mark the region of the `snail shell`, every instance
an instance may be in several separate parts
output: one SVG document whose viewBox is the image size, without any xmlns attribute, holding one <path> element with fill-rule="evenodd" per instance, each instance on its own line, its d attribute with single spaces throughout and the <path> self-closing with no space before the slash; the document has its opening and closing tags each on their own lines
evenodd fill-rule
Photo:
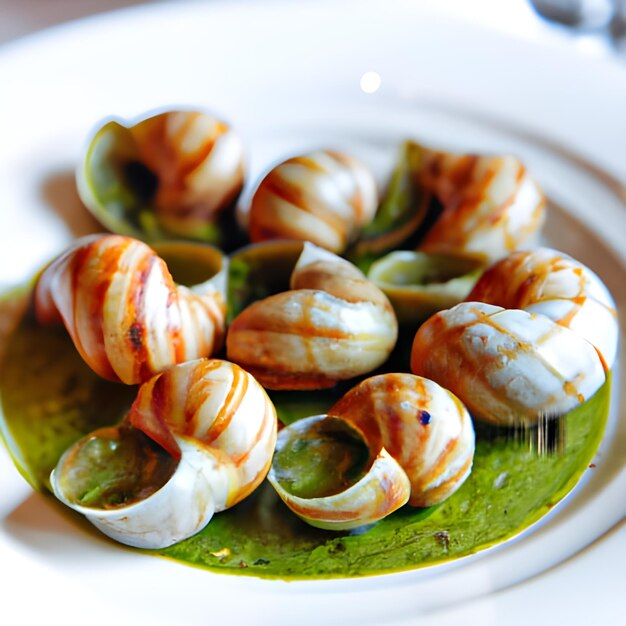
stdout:
<svg viewBox="0 0 626 626">
<path fill-rule="evenodd" d="M 273 168 L 260 183 L 252 199 L 248 217 L 250 239 L 255 242 L 271 239 L 293 239 L 311 242 L 337 253 L 344 251 L 359 229 L 371 221 L 377 209 L 378 198 L 375 180 L 367 168 L 359 160 L 331 149 L 289 159 Z"/>
<path fill-rule="evenodd" d="M 520 251 L 510 255 L 493 266 L 485 272 L 468 296 L 468 300 L 483 302 L 509 308 L 523 309 L 532 313 L 545 315 L 557 323 L 570 329 L 587 340 L 596 347 L 606 369 L 610 369 L 616 357 L 618 338 L 618 327 L 616 307 L 610 292 L 594 272 L 571 257 L 550 248 L 541 248 L 531 251 Z"/>
<path fill-rule="evenodd" d="M 263 480 L 269 469 L 276 441 L 277 420 L 274 407 L 263 389 L 252 376 L 234 364 L 215 359 L 201 359 L 174 366 L 143 384 L 127 418 L 128 422 L 151 438 L 179 461 L 170 479 L 151 495 L 130 504 L 108 509 L 79 506 L 68 495 L 61 476 L 70 475 L 66 466 L 75 456 L 72 448 L 64 454 L 52 475 L 51 481 L 55 495 L 69 506 L 83 514 L 105 534 L 127 545 L 145 548 L 162 548 L 193 535 L 207 524 L 214 513 L 229 508 L 249 495 Z"/>
<path fill-rule="evenodd" d="M 233 205 L 243 187 L 244 167 L 244 153 L 241 141 L 228 124 L 207 113 L 195 111 L 166 111 L 129 125 L 115 120 L 108 122 L 97 131 L 77 172 L 77 186 L 82 200 L 101 223 L 114 232 L 152 240 L 164 239 L 163 232 L 180 237 L 213 241 L 212 228 L 219 214 Z"/>
<path fill-rule="evenodd" d="M 382 364 L 388 357 L 397 339 L 397 320 L 387 297 L 351 263 L 307 242 L 291 276 L 291 290 L 257 301 L 242 311 L 233 321 L 227 336 L 227 357 L 248 370 L 266 387 L 272 389 L 313 389 L 333 386 L 337 382 L 368 372 Z"/>
<path fill-rule="evenodd" d="M 518 159 L 511 156 L 486 156 L 458 155 L 427 150 L 421 177 L 422 184 L 436 196 L 443 206 L 443 210 L 420 244 L 419 250 L 430 253 L 471 254 L 486 262 L 493 262 L 524 246 L 541 228 L 544 218 L 545 199 L 541 190 Z"/>
<path fill-rule="evenodd" d="M 191 288 L 176 285 L 165 264 L 149 246 L 135 239 L 117 235 L 84 237 L 49 265 L 40 276 L 35 291 L 36 318 L 43 324 L 63 322 L 81 356 L 96 373 L 105 378 L 130 384 L 143 382 L 171 365 L 210 355 L 222 345 L 225 320 L 224 268 L 210 280 Z"/>
<path fill-rule="evenodd" d="M 475 446 L 474 428 L 468 411 L 455 396 L 432 381 L 411 374 L 395 373 L 370 377 L 349 391 L 330 410 L 328 416 L 317 416 L 297 421 L 279 432 L 276 454 L 268 478 L 285 504 L 297 515 L 313 526 L 336 530 L 351 528 L 378 521 L 407 502 L 415 506 L 426 507 L 442 502 L 459 489 L 471 472 Z M 289 453 L 303 455 L 308 446 L 313 446 L 312 463 L 319 463 L 320 454 L 330 456 L 329 462 L 353 471 L 348 447 L 342 448 L 343 454 L 334 454 L 315 440 L 315 429 L 330 428 L 334 421 L 357 434 L 370 450 L 370 465 L 359 481 L 345 486 L 340 479 L 331 493 L 306 497 L 289 488 L 290 483 L 298 484 L 298 474 L 285 468 L 281 458 L 282 449 L 290 447 Z M 315 476 L 315 468 L 305 465 L 297 471 Z"/>
<path fill-rule="evenodd" d="M 410 480 L 411 490 L 409 503 L 414 506 L 426 507 L 442 502 L 459 488 L 470 474 L 475 448 L 474 428 L 469 413 L 457 397 L 433 381 L 406 373 L 389 373 L 368 378 L 349 391 L 330 409 L 329 414 L 343 418 L 362 432 L 372 447 L 381 446 L 401 465 Z"/>
<path fill-rule="evenodd" d="M 278 435 L 275 459 L 267 478 L 286 505 L 297 515 L 312 526 L 330 530 L 345 530 L 375 522 L 385 517 L 406 503 L 410 492 L 410 486 L 407 476 L 395 460 L 382 448 L 373 451 L 367 471 L 359 480 L 345 489 L 329 495 L 313 497 L 296 496 L 283 486 L 277 461 L 281 451 L 292 438 L 305 437 L 318 423 L 326 421 L 337 421 L 336 417 L 321 415 L 302 419 L 282 429 Z"/>
<path fill-rule="evenodd" d="M 579 335 L 542 315 L 475 302 L 466 302 L 434 315 L 421 326 L 415 336 L 411 357 L 411 371 L 434 380 L 457 395 L 474 416 L 497 424 L 516 425 L 536 422 L 540 415 L 563 415 L 591 397 L 605 381 L 605 375 L 599 356 L 591 344 Z"/>
</svg>

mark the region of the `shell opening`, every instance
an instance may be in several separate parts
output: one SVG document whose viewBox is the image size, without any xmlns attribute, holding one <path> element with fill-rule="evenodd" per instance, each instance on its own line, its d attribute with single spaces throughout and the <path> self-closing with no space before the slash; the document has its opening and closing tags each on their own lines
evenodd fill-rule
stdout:
<svg viewBox="0 0 626 626">
<path fill-rule="evenodd" d="M 201 294 L 212 289 L 220 293 L 225 300 L 228 269 L 228 259 L 219 249 L 209 245 L 190 242 L 159 242 L 152 247 L 165 263 L 176 284 L 191 288 L 195 292 Z"/>
<path fill-rule="evenodd" d="M 332 496 L 345 490 L 358 482 L 371 466 L 373 459 L 369 448 L 361 433 L 342 418 L 328 416 L 323 418 L 308 422 L 300 428 L 284 429 L 279 436 L 272 469 L 274 479 L 290 494 L 303 498 L 318 498 Z"/>
<path fill-rule="evenodd" d="M 445 283 L 469 274 L 476 274 L 476 279 L 479 270 L 483 268 L 482 262 L 476 258 L 446 254 L 431 254 L 409 251 L 397 251 L 389 254 L 375 262 L 370 268 L 368 277 L 378 284 L 408 287 L 423 287 Z"/>
<path fill-rule="evenodd" d="M 239 249 L 231 255 L 229 263 L 228 282 L 228 303 L 230 320 L 252 303 L 268 296 L 288 290 L 290 278 L 295 266 L 303 251 L 303 243 L 298 241 L 277 240 L 252 244 Z"/>
<path fill-rule="evenodd" d="M 310 525 L 329 530 L 345 530 L 367 525 L 385 517 L 405 504 L 410 497 L 410 482 L 408 476 L 384 448 L 375 445 L 348 421 L 334 416 L 320 415 L 302 419 L 282 430 L 278 437 L 277 449 L 268 479 L 282 500 L 293 512 Z"/>
<path fill-rule="evenodd" d="M 441 254 L 431 254 L 406 250 L 392 252 L 375 261 L 370 267 L 367 277 L 382 290 L 389 299 L 400 323 L 413 325 L 425 320 L 431 315 L 443 309 L 449 308 L 465 299 L 478 279 L 485 265 L 477 258 L 463 255 Z"/>
<path fill-rule="evenodd" d="M 146 499 L 163 487 L 170 479 L 175 471 L 179 461 L 139 430 L 127 425 L 98 429 L 75 443 L 61 458 L 54 472 L 53 485 L 58 495 L 71 506 L 102 510 L 116 509 L 129 506 Z"/>
<path fill-rule="evenodd" d="M 118 165 L 121 171 L 122 179 L 124 183 L 139 200 L 142 203 L 146 204 L 151 202 L 156 194 L 159 182 L 157 174 L 150 169 L 138 160 L 130 160 L 130 161 L 119 163 Z"/>
</svg>

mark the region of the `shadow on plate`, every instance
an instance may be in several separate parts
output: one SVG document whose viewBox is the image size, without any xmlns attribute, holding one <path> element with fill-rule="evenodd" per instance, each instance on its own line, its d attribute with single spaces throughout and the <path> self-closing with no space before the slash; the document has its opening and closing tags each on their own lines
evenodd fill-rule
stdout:
<svg viewBox="0 0 626 626">
<path fill-rule="evenodd" d="M 70 555 L 77 556 L 76 547 L 71 545 L 76 543 L 77 532 L 88 535 L 91 540 L 100 542 L 106 545 L 111 543 L 100 533 L 82 516 L 76 514 L 66 507 L 59 503 L 50 495 L 38 492 L 34 492 L 11 511 L 0 523 L 4 532 L 29 550 L 40 555 L 66 558 Z"/>
<path fill-rule="evenodd" d="M 105 230 L 88 211 L 82 202 L 78 194 L 73 170 L 61 170 L 51 174 L 42 181 L 40 188 L 41 196 L 44 202 L 66 225 L 72 236 L 79 237 Z"/>
</svg>

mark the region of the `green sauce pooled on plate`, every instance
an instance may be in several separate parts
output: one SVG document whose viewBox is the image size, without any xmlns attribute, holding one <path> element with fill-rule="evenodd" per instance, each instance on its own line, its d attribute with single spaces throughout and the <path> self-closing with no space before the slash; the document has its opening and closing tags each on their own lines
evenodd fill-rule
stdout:
<svg viewBox="0 0 626 626">
<path fill-rule="evenodd" d="M 423 509 L 406 506 L 376 524 L 349 531 L 334 532 L 312 528 L 291 513 L 266 481 L 250 497 L 228 511 L 217 514 L 199 534 L 166 549 L 149 552 L 217 572 L 283 579 L 312 579 L 361 576 L 413 569 L 466 556 L 515 536 L 545 515 L 571 490 L 590 463 L 602 437 L 608 414 L 610 398 L 610 378 L 589 401 L 563 417 L 563 453 L 542 455 L 504 429 L 477 424 L 477 441 L 472 474 L 458 492 L 440 505 Z M 63 329 L 39 327 L 27 313 L 7 343 L 0 369 L 0 432 L 21 473 L 38 489 L 49 489 L 49 474 L 68 447 L 97 428 L 118 425 L 130 406 L 137 389 L 99 379 L 81 360 Z M 368 461 L 358 439 L 348 436 L 350 454 L 339 453 L 341 461 L 326 485 L 320 478 L 325 463 L 319 464 L 309 484 L 294 485 L 292 489 L 324 493 L 342 480 L 356 480 Z M 336 393 L 313 395 L 309 392 L 273 393 L 279 416 L 286 422 L 329 409 L 336 400 Z M 318 446 L 324 447 L 324 455 L 337 460 L 338 441 L 345 433 L 318 433 L 308 442 L 307 464 Z M 288 451 L 279 459 L 286 469 L 300 461 Z M 85 493 L 96 502 L 106 501 L 106 496 L 87 487 Z M 123 454 L 115 468 L 122 469 L 126 461 Z M 164 464 L 163 481 L 169 471 Z"/>
</svg>

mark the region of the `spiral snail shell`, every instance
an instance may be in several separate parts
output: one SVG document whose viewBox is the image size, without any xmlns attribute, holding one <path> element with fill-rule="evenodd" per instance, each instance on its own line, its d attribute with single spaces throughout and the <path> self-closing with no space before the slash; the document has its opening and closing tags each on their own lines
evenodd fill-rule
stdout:
<svg viewBox="0 0 626 626">
<path fill-rule="evenodd" d="M 254 491 L 268 473 L 276 441 L 277 421 L 274 407 L 262 388 L 251 375 L 232 363 L 215 359 L 201 359 L 174 366 L 141 386 L 124 425 L 115 433 L 97 431 L 76 443 L 63 455 L 52 474 L 51 481 L 55 495 L 67 505 L 84 515 L 105 534 L 127 545 L 145 548 L 166 547 L 198 532 L 209 522 L 213 514 L 233 506 Z M 83 501 L 93 497 L 90 490 L 97 479 L 89 476 L 89 472 L 103 456 L 90 454 L 88 447 L 96 439 L 117 443 L 113 446 L 107 446 L 105 472 L 118 461 L 115 455 L 124 454 L 117 444 L 125 437 L 137 436 L 133 431 L 139 431 L 173 460 L 164 471 L 159 471 L 153 454 L 138 464 L 141 475 L 148 474 L 141 487 L 122 493 L 111 490 L 118 500 L 108 506 L 101 497 L 85 505 Z M 123 467 L 137 465 L 134 458 L 122 458 Z M 128 484 L 128 477 L 117 478 L 119 486 Z M 128 456 L 136 454 L 138 446 L 133 445 Z"/>
<path fill-rule="evenodd" d="M 124 121 L 112 120 L 103 125 L 92 138 L 83 161 L 77 170 L 77 186 L 82 200 L 100 222 L 111 231 L 152 241 L 165 239 L 173 236 L 222 243 L 226 234 L 220 231 L 218 217 L 233 205 L 243 187 L 244 167 L 244 153 L 241 141 L 229 125 L 210 114 L 197 111 L 168 111 L 147 117 L 136 123 L 128 124 Z"/>
<path fill-rule="evenodd" d="M 349 391 L 328 412 L 342 418 L 360 430 L 372 446 L 382 446 L 401 466 L 410 480 L 411 490 L 409 505 L 424 507 L 440 503 L 457 490 L 470 475 L 475 447 L 474 428 L 468 411 L 457 397 L 433 381 L 407 373 L 389 373 L 368 378 Z"/>
<path fill-rule="evenodd" d="M 606 369 L 610 369 L 616 357 L 619 330 L 615 303 L 608 289 L 592 270 L 564 253 L 548 248 L 541 248 L 530 251 L 520 251 L 512 254 L 494 265 L 485 272 L 468 296 L 468 300 L 478 301 L 514 309 L 523 309 L 531 313 L 545 315 L 557 323 L 570 329 L 596 347 Z"/>
<path fill-rule="evenodd" d="M 474 428 L 469 413 L 455 396 L 432 381 L 411 374 L 393 373 L 368 378 L 349 391 L 330 409 L 328 416 L 317 416 L 296 421 L 279 433 L 276 453 L 268 478 L 285 504 L 297 515 L 313 526 L 337 530 L 352 528 L 380 520 L 407 502 L 414 506 L 425 507 L 440 503 L 459 489 L 471 472 L 475 446 Z M 354 440 L 363 442 L 369 458 L 368 463 L 359 465 L 359 450 Z M 328 485 L 328 473 L 334 478 Z"/>
<path fill-rule="evenodd" d="M 273 168 L 260 183 L 252 199 L 248 217 L 250 239 L 255 242 L 271 239 L 292 239 L 308 241 L 337 253 L 342 253 L 361 228 L 372 220 L 377 208 L 378 198 L 375 180 L 367 168 L 355 158 L 334 150 L 325 150 L 289 159 Z"/>
<path fill-rule="evenodd" d="M 388 357 L 397 340 L 397 320 L 387 297 L 351 263 L 310 243 L 306 243 L 291 276 L 291 290 L 256 301 L 236 316 L 230 327 L 226 341 L 228 358 L 248 370 L 266 387 L 272 389 L 313 389 L 333 386 L 336 382 L 369 372 L 383 363 Z"/>
<path fill-rule="evenodd" d="M 429 253 L 470 254 L 486 262 L 493 262 L 526 245 L 541 228 L 544 218 L 545 199 L 541 190 L 518 159 L 511 156 L 488 156 L 460 155 L 424 149 L 424 159 L 419 175 L 420 183 L 440 201 L 443 210 L 420 243 L 418 250 Z"/>
<path fill-rule="evenodd" d="M 218 272 L 205 282 L 190 288 L 175 284 L 165 262 L 147 245 L 135 239 L 117 235 L 97 235 L 81 239 L 56 259 L 42 272 L 35 289 L 35 305 L 38 322 L 45 324 L 63 322 L 81 356 L 96 373 L 105 378 L 130 384 L 143 382 L 171 365 L 212 354 L 222 345 L 225 320 L 225 260 L 220 253 L 210 248 L 221 266 Z"/>
<path fill-rule="evenodd" d="M 580 335 L 543 315 L 476 302 L 464 302 L 430 317 L 416 333 L 411 354 L 411 371 L 434 380 L 457 395 L 474 416 L 498 424 L 515 426 L 526 423 L 535 423 L 541 415 L 563 415 L 591 397 L 604 382 L 605 376 L 601 361 L 594 347 Z"/>
</svg>

